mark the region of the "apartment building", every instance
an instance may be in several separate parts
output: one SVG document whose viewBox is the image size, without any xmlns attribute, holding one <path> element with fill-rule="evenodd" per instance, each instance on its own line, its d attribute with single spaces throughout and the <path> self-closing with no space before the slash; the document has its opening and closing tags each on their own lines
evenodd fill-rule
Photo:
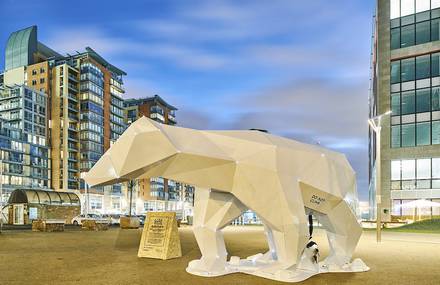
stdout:
<svg viewBox="0 0 440 285">
<path fill-rule="evenodd" d="M 375 187 L 376 171 L 376 135 L 370 128 L 370 205 L 378 204 L 384 221 L 411 219 L 415 216 L 424 217 L 440 216 L 440 207 L 436 206 L 440 201 L 440 0 L 378 0 L 374 22 L 371 72 L 370 117 L 381 116 L 381 158 L 379 162 L 381 166 L 381 195 L 377 195 Z M 372 207 L 371 216 L 375 217 L 376 208 Z"/>
<path fill-rule="evenodd" d="M 2 85 L 0 88 L 0 155 L 2 171 L 3 197 L 3 205 L 7 200 L 11 192 L 17 188 L 49 189 L 51 184 L 50 167 L 50 153 L 48 145 L 47 132 L 47 97 L 45 93 L 37 91 L 23 85 L 6 86 Z"/>
<path fill-rule="evenodd" d="M 89 170 L 125 129 L 123 110 L 123 77 L 126 73 L 108 62 L 90 47 L 86 47 L 84 52 L 78 52 L 73 55 L 62 55 L 38 41 L 36 25 L 13 33 L 8 38 L 5 54 L 5 71 L 3 75 L 3 80 L 5 85 L 15 84 L 28 86 L 33 89 L 47 94 L 48 104 L 47 116 L 48 126 L 48 142 L 50 147 L 51 167 L 51 179 L 50 188 L 62 191 L 74 190 L 83 193 L 85 186 L 80 174 Z M 122 207 L 122 184 L 105 187 L 98 187 L 90 189 L 90 202 L 92 209 L 98 212 L 120 212 Z"/>
</svg>

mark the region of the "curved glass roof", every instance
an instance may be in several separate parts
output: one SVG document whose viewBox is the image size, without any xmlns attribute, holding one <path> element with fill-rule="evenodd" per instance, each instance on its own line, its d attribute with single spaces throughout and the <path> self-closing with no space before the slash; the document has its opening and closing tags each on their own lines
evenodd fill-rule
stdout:
<svg viewBox="0 0 440 285">
<path fill-rule="evenodd" d="M 78 196 L 74 193 L 70 192 L 48 191 L 41 190 L 27 189 L 15 189 L 11 194 L 8 201 L 8 204 L 27 203 L 38 204 L 55 205 L 78 206 L 80 205 L 80 200 Z"/>
<path fill-rule="evenodd" d="M 8 70 L 27 65 L 32 64 L 33 60 L 33 54 L 37 52 L 37 26 L 33 26 L 14 32 L 10 35 L 6 45 L 5 56 L 5 70 Z"/>
</svg>

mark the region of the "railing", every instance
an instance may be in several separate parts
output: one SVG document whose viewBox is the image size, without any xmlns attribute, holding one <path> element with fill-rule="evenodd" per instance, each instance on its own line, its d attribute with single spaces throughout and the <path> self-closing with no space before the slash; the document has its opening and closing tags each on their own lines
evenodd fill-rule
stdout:
<svg viewBox="0 0 440 285">
<path fill-rule="evenodd" d="M 78 92 L 77 86 L 74 85 L 70 83 L 68 84 L 68 88 L 69 88 L 74 91 Z"/>
<path fill-rule="evenodd" d="M 68 96 L 68 98 L 76 102 L 78 102 L 78 97 L 76 95 L 69 93 Z"/>
<path fill-rule="evenodd" d="M 68 78 L 76 82 L 78 82 L 78 78 L 74 77 L 73 75 L 69 74 Z"/>
</svg>

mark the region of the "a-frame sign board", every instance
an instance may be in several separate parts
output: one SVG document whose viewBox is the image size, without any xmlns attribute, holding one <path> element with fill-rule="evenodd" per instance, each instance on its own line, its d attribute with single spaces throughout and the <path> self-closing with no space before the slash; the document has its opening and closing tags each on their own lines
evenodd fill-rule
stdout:
<svg viewBox="0 0 440 285">
<path fill-rule="evenodd" d="M 180 240 L 177 226 L 176 213 L 174 212 L 148 212 L 147 216 L 147 220 L 144 227 L 138 253 L 138 257 L 143 257 L 163 259 L 162 260 L 180 257 L 182 257 Z"/>
</svg>

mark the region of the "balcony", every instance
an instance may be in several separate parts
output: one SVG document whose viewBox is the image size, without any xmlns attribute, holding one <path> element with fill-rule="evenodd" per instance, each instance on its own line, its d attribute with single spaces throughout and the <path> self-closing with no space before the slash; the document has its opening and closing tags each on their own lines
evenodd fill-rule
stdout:
<svg viewBox="0 0 440 285">
<path fill-rule="evenodd" d="M 73 85 L 75 84 L 68 83 L 68 88 L 73 91 L 77 93 L 78 91 L 77 86 Z"/>
<path fill-rule="evenodd" d="M 77 127 L 70 124 L 69 125 L 68 130 L 71 131 L 78 132 L 78 128 Z"/>
<path fill-rule="evenodd" d="M 79 111 L 77 105 L 69 103 L 68 106 L 68 108 L 70 111 L 77 112 Z"/>
<path fill-rule="evenodd" d="M 77 173 L 78 171 L 79 170 L 75 167 L 76 168 L 71 168 L 73 167 L 69 165 L 68 167 L 68 171 L 72 173 Z"/>
<path fill-rule="evenodd" d="M 76 146 L 72 145 L 69 143 L 68 146 L 68 151 L 78 151 L 78 148 Z"/>
<path fill-rule="evenodd" d="M 73 135 L 69 135 L 68 138 L 68 140 L 78 142 L 78 137 Z"/>
<path fill-rule="evenodd" d="M 159 122 L 164 123 L 165 123 L 165 118 L 163 117 L 164 116 L 158 113 L 151 113 L 150 116 L 150 118 Z"/>
<path fill-rule="evenodd" d="M 153 113 L 157 113 L 161 115 L 164 115 L 164 113 L 163 109 L 157 106 L 152 106 L 150 109 L 150 111 L 153 115 Z"/>
<path fill-rule="evenodd" d="M 69 119 L 73 121 L 78 122 L 78 116 L 74 114 L 70 113 L 69 112 L 68 117 Z"/>
<path fill-rule="evenodd" d="M 177 123 L 176 120 L 175 116 L 169 113 L 168 116 L 168 120 L 173 123 L 176 124 Z"/>
<path fill-rule="evenodd" d="M 77 77 L 75 76 L 72 75 L 74 74 L 69 74 L 68 76 L 69 80 L 71 80 L 77 83 L 79 82 Z"/>
<path fill-rule="evenodd" d="M 74 102 L 78 102 L 78 97 L 75 95 L 71 93 L 68 94 L 68 99 L 74 101 Z"/>
<path fill-rule="evenodd" d="M 74 157 L 69 156 L 68 159 L 68 161 L 75 162 L 79 161 Z"/>
<path fill-rule="evenodd" d="M 3 111 L 16 109 L 20 109 L 22 108 L 22 104 L 20 103 L 14 103 L 16 104 L 11 104 L 1 105 L 0 107 L 0 111 Z"/>
</svg>

